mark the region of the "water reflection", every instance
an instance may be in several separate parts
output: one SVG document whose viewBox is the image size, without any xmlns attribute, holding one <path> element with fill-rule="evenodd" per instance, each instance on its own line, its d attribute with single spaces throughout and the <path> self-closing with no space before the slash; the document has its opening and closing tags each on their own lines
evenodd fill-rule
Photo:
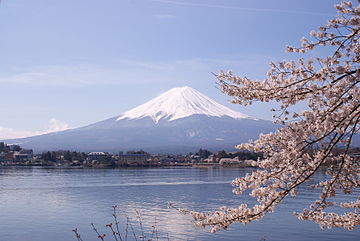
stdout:
<svg viewBox="0 0 360 241">
<path fill-rule="evenodd" d="M 231 180 L 250 171 L 250 169 L 196 168 L 123 169 L 53 169 L 31 168 L 8 168 L 0 170 L 0 234 L 1 240 L 8 241 L 55 241 L 74 240 L 71 229 L 78 226 L 85 240 L 95 240 L 96 238 L 89 224 L 94 221 L 101 230 L 106 230 L 105 224 L 111 222 L 112 205 L 117 204 L 122 215 L 136 217 L 135 210 L 142 212 L 143 224 L 146 229 L 150 229 L 156 219 L 158 230 L 164 236 L 167 232 L 173 240 L 259 240 L 265 236 L 270 240 L 356 240 L 360 233 L 357 229 L 351 232 L 340 229 L 326 230 L 320 230 L 318 226 L 311 222 L 301 222 L 291 215 L 294 210 L 301 210 L 311 201 L 317 197 L 319 191 L 313 190 L 306 190 L 306 194 L 300 190 L 300 198 L 290 198 L 273 213 L 262 220 L 245 226 L 241 225 L 232 225 L 229 231 L 223 231 L 215 235 L 211 234 L 206 230 L 195 228 L 190 217 L 183 215 L 172 209 L 167 209 L 167 202 L 172 200 L 178 207 L 193 209 L 201 211 L 212 210 L 224 205 L 231 206 L 237 206 L 241 202 L 253 202 L 246 196 L 235 196 L 232 192 L 232 188 L 229 184 Z M 340 194 L 339 199 L 344 196 Z"/>
</svg>

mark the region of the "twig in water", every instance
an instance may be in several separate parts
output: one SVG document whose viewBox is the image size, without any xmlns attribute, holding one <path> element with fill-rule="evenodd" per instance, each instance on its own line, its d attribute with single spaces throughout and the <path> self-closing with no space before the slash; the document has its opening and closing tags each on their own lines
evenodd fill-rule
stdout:
<svg viewBox="0 0 360 241">
<path fill-rule="evenodd" d="M 146 237 L 144 234 L 144 232 L 142 224 L 141 215 L 139 211 L 137 210 L 135 210 L 137 215 L 137 219 L 138 218 L 141 231 L 142 235 L 141 237 L 143 241 L 145 241 L 145 237 Z"/>
<path fill-rule="evenodd" d="M 129 223 L 131 230 L 132 228 L 133 235 L 135 239 L 135 241 L 137 241 L 137 238 L 135 232 L 131 223 Z"/>
<path fill-rule="evenodd" d="M 91 223 L 91 227 L 92 226 L 94 231 L 95 231 L 98 236 L 98 238 L 102 240 L 103 241 L 104 241 L 104 239 L 106 235 L 107 234 L 100 234 L 93 223 Z"/>
<path fill-rule="evenodd" d="M 106 224 L 105 226 L 110 228 L 112 232 L 112 234 L 114 237 L 115 241 L 119 241 L 116 235 L 116 233 L 113 228 L 112 225 L 112 223 L 108 223 L 110 224 Z"/>
<path fill-rule="evenodd" d="M 120 241 L 123 241 L 121 236 L 119 226 L 119 222 L 117 218 L 117 214 L 116 210 L 117 206 L 115 205 L 116 206 L 112 206 L 113 210 L 113 217 L 115 222 L 118 238 L 119 236 Z"/>
<path fill-rule="evenodd" d="M 83 241 L 79 233 L 77 228 L 76 228 L 72 230 L 75 234 L 78 241 Z"/>
<path fill-rule="evenodd" d="M 126 217 L 127 222 L 126 223 L 125 236 L 125 241 L 127 241 L 128 233 L 128 227 L 129 221 L 129 217 Z"/>
</svg>

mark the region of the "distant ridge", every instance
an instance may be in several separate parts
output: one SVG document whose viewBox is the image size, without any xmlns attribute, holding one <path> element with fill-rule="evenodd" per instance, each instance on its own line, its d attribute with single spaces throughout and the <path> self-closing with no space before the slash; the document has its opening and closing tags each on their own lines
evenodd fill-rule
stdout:
<svg viewBox="0 0 360 241">
<path fill-rule="evenodd" d="M 257 139 L 259 134 L 274 131 L 275 127 L 272 122 L 253 118 L 247 115 L 231 110 L 192 88 L 185 86 L 171 89 L 157 97 L 120 115 L 99 122 L 75 129 L 18 139 L 5 140 L 9 143 L 19 143 L 25 148 L 32 148 L 36 152 L 51 150 L 102 151 L 114 152 L 141 149 L 154 153 L 184 153 L 196 151 L 200 148 L 204 148 L 212 150 L 235 150 L 234 146 L 250 139 Z"/>
</svg>

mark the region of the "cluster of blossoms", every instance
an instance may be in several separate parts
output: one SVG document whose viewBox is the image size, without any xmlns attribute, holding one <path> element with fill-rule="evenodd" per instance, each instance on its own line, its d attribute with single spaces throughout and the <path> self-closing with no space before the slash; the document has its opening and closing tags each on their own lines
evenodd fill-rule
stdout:
<svg viewBox="0 0 360 241">
<path fill-rule="evenodd" d="M 203 213 L 186 210 L 181 211 L 192 215 L 198 226 L 211 226 L 213 232 L 226 228 L 234 222 L 247 223 L 261 218 L 267 213 L 271 212 L 288 195 L 296 196 L 299 186 L 309 181 L 318 170 L 326 169 L 325 179 L 313 186 L 320 189 L 320 196 L 309 208 L 295 214 L 300 220 L 311 220 L 323 227 L 342 227 L 351 229 L 360 224 L 360 196 L 357 201 L 341 203 L 329 202 L 339 191 L 349 195 L 355 189 L 360 187 L 360 160 L 348 152 L 353 139 L 359 133 L 360 109 L 360 42 L 360 7 L 351 2 L 343 2 L 336 6 L 339 14 L 337 18 L 329 21 L 327 25 L 311 32 L 312 42 L 304 37 L 300 48 L 288 47 L 287 52 L 304 53 L 325 45 L 332 55 L 321 58 L 294 61 L 275 63 L 271 63 L 266 80 L 258 81 L 238 76 L 231 72 L 219 72 L 217 78 L 223 92 L 231 96 L 233 103 L 247 105 L 255 101 L 267 102 L 276 101 L 281 103 L 280 110 L 274 110 L 274 121 L 282 126 L 275 132 L 261 135 L 255 142 L 238 145 L 237 148 L 263 153 L 265 157 L 253 163 L 258 169 L 250 174 L 233 180 L 234 193 L 240 195 L 246 190 L 250 190 L 250 195 L 257 199 L 258 204 L 251 207 L 243 204 L 236 208 L 224 208 L 212 213 Z M 291 113 L 288 108 L 302 101 L 307 101 L 309 110 L 299 113 Z M 341 213 L 327 212 L 327 208 L 334 205 L 345 210 Z M 341 146 L 342 153 L 334 155 L 334 148 Z"/>
</svg>

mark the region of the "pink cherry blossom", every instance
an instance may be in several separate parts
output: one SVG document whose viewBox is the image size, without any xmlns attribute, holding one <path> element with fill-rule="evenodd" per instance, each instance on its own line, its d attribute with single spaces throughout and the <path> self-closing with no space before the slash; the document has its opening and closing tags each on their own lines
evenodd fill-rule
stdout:
<svg viewBox="0 0 360 241">
<path fill-rule="evenodd" d="M 273 211 L 288 195 L 296 196 L 298 188 L 308 182 L 320 170 L 326 170 L 326 176 L 312 187 L 321 189 L 319 198 L 308 208 L 294 214 L 301 220 L 311 220 L 319 224 L 321 228 L 342 227 L 350 230 L 360 224 L 360 198 L 342 203 L 334 203 L 329 200 L 340 192 L 348 194 L 360 186 L 360 159 L 350 154 L 350 148 L 354 135 L 359 132 L 360 110 L 360 45 L 359 41 L 360 31 L 360 7 L 351 2 L 342 2 L 335 7 L 338 11 L 338 18 L 329 20 L 326 26 L 320 27 L 318 31 L 311 31 L 311 40 L 302 37 L 301 48 L 287 46 L 287 52 L 303 53 L 320 48 L 326 48 L 332 53 L 325 58 L 305 59 L 301 58 L 296 61 L 284 61 L 271 64 L 265 80 L 254 80 L 223 71 L 216 75 L 222 91 L 232 97 L 232 102 L 236 104 L 249 105 L 256 101 L 264 102 L 276 101 L 282 104 L 280 110 L 274 110 L 274 122 L 282 125 L 276 132 L 260 135 L 258 140 L 250 143 L 240 144 L 237 148 L 264 153 L 264 158 L 252 163 L 258 168 L 251 173 L 233 180 L 234 193 L 240 195 L 250 189 L 250 195 L 257 199 L 258 203 L 252 207 L 245 204 L 232 208 L 224 207 L 212 213 L 203 213 L 181 209 L 182 212 L 190 214 L 196 221 L 196 225 L 202 227 L 211 226 L 213 232 L 226 228 L 234 222 L 247 223 L 260 219 L 266 214 Z M 308 105 L 308 110 L 298 113 L 291 112 L 288 108 L 304 100 Z M 327 208 L 334 205 L 344 209 L 342 213 L 327 212 Z M 341 146 L 340 153 L 333 152 Z"/>
</svg>

